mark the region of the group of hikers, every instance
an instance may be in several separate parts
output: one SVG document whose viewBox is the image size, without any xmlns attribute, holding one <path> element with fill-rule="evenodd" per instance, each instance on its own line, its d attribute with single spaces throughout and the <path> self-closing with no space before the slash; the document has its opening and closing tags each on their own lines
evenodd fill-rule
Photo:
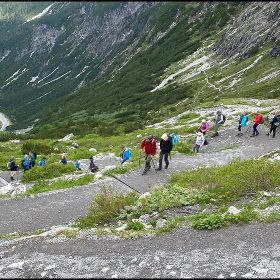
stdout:
<svg viewBox="0 0 280 280">
<path fill-rule="evenodd" d="M 140 159 L 142 151 L 144 149 L 145 165 L 142 175 L 145 175 L 151 167 L 151 161 L 156 171 L 162 170 L 162 163 L 164 158 L 165 164 L 165 169 L 167 169 L 169 165 L 169 158 L 171 158 L 170 154 L 173 148 L 173 146 L 179 143 L 179 138 L 174 131 L 168 135 L 165 131 L 160 138 L 159 147 L 160 150 L 159 155 L 158 169 L 155 166 L 153 158 L 157 151 L 157 145 L 158 145 L 156 137 L 151 135 L 144 138 L 140 145 L 139 164 L 140 166 Z M 264 122 L 264 117 L 260 112 L 256 113 L 253 120 L 253 125 L 248 127 L 249 115 L 243 112 L 240 117 L 238 123 L 238 132 L 237 136 L 243 136 L 246 126 L 248 133 L 252 129 L 251 137 L 259 136 L 258 126 Z M 194 152 L 198 153 L 200 148 L 204 145 L 208 145 L 208 141 L 204 138 L 209 129 L 209 124 L 207 120 L 203 119 L 198 129 L 193 147 Z M 35 166 L 37 157 L 36 152 L 30 151 L 29 155 L 23 155 L 21 162 L 21 166 L 24 172 L 25 172 Z M 221 111 L 217 111 L 214 120 L 214 132 L 211 138 L 219 136 L 219 130 L 221 125 L 225 123 L 226 119 L 225 115 Z M 276 130 L 279 125 L 280 127 L 280 112 L 276 112 L 270 122 L 270 129 L 266 136 L 270 136 L 272 132 L 272 137 L 275 138 Z M 129 161 L 132 155 L 130 147 L 122 146 L 121 149 L 120 160 L 120 164 L 124 164 L 125 162 Z M 18 167 L 15 162 L 15 158 L 13 156 L 8 163 L 8 167 L 11 173 L 11 180 L 14 180 Z M 94 163 L 92 155 L 90 158 L 89 168 L 91 172 L 96 172 L 99 170 L 98 166 Z M 44 157 L 38 162 L 38 166 L 44 167 L 46 164 L 46 158 Z M 66 154 L 62 154 L 60 162 L 62 164 L 67 164 Z M 73 162 L 77 170 L 81 170 L 81 164 L 79 160 Z"/>
</svg>

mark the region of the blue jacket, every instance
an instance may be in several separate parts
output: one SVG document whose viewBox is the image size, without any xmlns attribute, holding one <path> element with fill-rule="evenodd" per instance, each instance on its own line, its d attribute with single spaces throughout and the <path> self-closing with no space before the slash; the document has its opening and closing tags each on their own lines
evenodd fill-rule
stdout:
<svg viewBox="0 0 280 280">
<path fill-rule="evenodd" d="M 42 159 L 38 162 L 38 166 L 45 166 L 46 165 L 46 161 L 43 159 Z"/>
<path fill-rule="evenodd" d="M 80 163 L 79 161 L 75 161 L 74 164 L 77 169 L 77 170 L 81 170 Z"/>
<path fill-rule="evenodd" d="M 122 153 L 121 158 L 122 158 L 121 163 L 123 163 L 131 158 L 131 152 L 130 148 L 128 148 Z"/>
<path fill-rule="evenodd" d="M 247 126 L 246 125 L 248 120 L 248 116 L 247 115 L 244 115 L 240 116 L 240 118 L 239 123 L 241 127 Z"/>
<path fill-rule="evenodd" d="M 173 133 L 170 134 L 170 135 L 172 138 L 172 144 L 174 145 L 179 143 L 179 139 L 177 135 L 173 132 Z"/>
<path fill-rule="evenodd" d="M 24 157 L 23 156 L 21 164 L 23 169 L 26 170 L 28 170 L 30 167 L 30 163 L 29 159 L 28 159 Z"/>
</svg>

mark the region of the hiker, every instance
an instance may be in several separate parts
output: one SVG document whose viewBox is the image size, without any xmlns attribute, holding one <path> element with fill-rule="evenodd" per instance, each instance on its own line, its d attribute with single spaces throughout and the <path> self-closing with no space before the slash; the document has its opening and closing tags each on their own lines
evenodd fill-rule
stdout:
<svg viewBox="0 0 280 280">
<path fill-rule="evenodd" d="M 156 153 L 157 146 L 156 143 L 156 139 L 151 135 L 150 135 L 143 140 L 140 146 L 140 155 L 143 148 L 145 151 L 145 167 L 143 172 L 142 175 L 145 175 L 150 168 L 151 168 L 151 164 L 150 164 L 153 159 L 152 158 Z"/>
<path fill-rule="evenodd" d="M 81 169 L 81 165 L 79 161 L 80 160 L 76 160 L 74 163 L 74 164 L 76 168 L 76 170 L 80 171 Z"/>
<path fill-rule="evenodd" d="M 127 161 L 130 160 L 131 156 L 131 152 L 130 148 L 126 148 L 125 146 L 122 146 L 122 152 L 120 156 L 121 158 L 121 164 L 122 164 Z"/>
<path fill-rule="evenodd" d="M 32 166 L 33 168 L 35 165 L 36 160 L 37 156 L 35 152 L 34 151 L 30 151 L 29 153 L 30 163 L 30 170 Z"/>
<path fill-rule="evenodd" d="M 263 122 L 263 118 L 262 114 L 258 112 L 255 116 L 253 121 L 254 123 L 253 128 L 253 132 L 251 136 L 250 134 L 250 137 L 254 137 L 259 135 L 259 131 L 257 129 L 258 125 L 262 123 Z"/>
<path fill-rule="evenodd" d="M 14 177 L 16 174 L 17 169 L 18 171 L 18 167 L 15 162 L 15 158 L 13 156 L 8 163 L 7 165 L 10 171 L 10 179 L 13 180 L 14 180 Z"/>
<path fill-rule="evenodd" d="M 240 117 L 239 120 L 238 131 L 239 131 L 237 135 L 238 136 L 239 136 L 243 135 L 242 131 L 242 127 L 243 128 L 246 126 L 249 119 L 248 115 L 246 115 L 246 112 L 243 112 Z"/>
<path fill-rule="evenodd" d="M 46 164 L 46 158 L 44 157 L 38 162 L 38 166 L 40 166 L 44 167 Z"/>
<path fill-rule="evenodd" d="M 209 128 L 209 126 L 208 122 L 204 119 L 203 119 L 199 128 L 199 131 L 203 133 L 203 135 L 207 134 L 205 133 L 208 132 Z"/>
<path fill-rule="evenodd" d="M 64 155 L 63 153 L 60 161 L 60 163 L 65 164 L 67 164 L 67 161 L 65 153 Z"/>
<path fill-rule="evenodd" d="M 170 136 L 172 139 L 172 145 L 175 145 L 179 143 L 179 138 L 176 134 L 175 132 L 174 132 L 170 134 Z"/>
<path fill-rule="evenodd" d="M 159 167 L 155 170 L 161 170 L 162 168 L 162 162 L 164 156 L 165 165 L 165 169 L 167 169 L 169 165 L 168 156 L 170 153 L 173 147 L 172 141 L 172 137 L 167 135 L 165 132 L 161 137 L 160 144 L 160 148 L 159 163 Z"/>
<path fill-rule="evenodd" d="M 219 135 L 218 131 L 220 127 L 225 121 L 225 117 L 222 113 L 221 111 L 217 111 L 216 114 L 216 116 L 214 120 L 215 124 L 214 129 L 214 135 L 213 133 L 212 137 L 215 137 Z"/>
<path fill-rule="evenodd" d="M 209 126 L 208 122 L 204 119 L 203 119 L 199 128 L 199 130 L 205 137 L 205 135 L 208 131 L 209 130 Z M 204 145 L 208 145 L 209 144 L 207 140 L 204 138 Z"/>
<path fill-rule="evenodd" d="M 195 143 L 193 147 L 193 151 L 198 153 L 199 152 L 199 148 L 203 146 L 204 142 L 205 141 L 204 136 L 202 132 L 197 132 L 197 134 L 195 135 L 197 135 Z"/>
<path fill-rule="evenodd" d="M 24 155 L 22 158 L 21 162 L 21 166 L 22 166 L 24 172 L 25 172 L 30 169 L 30 162 L 28 156 L 29 155 Z"/>
<path fill-rule="evenodd" d="M 278 112 L 278 114 L 277 112 L 270 123 L 271 125 L 269 133 L 267 134 L 269 137 L 272 132 L 273 132 L 273 133 L 272 137 L 275 138 L 276 130 L 279 125 L 280 127 L 280 112 Z"/>
<path fill-rule="evenodd" d="M 89 167 L 90 171 L 94 173 L 98 171 L 99 167 L 98 169 L 98 166 L 95 165 L 93 161 L 93 157 L 92 156 L 89 158 L 90 162 L 90 166 Z"/>
</svg>

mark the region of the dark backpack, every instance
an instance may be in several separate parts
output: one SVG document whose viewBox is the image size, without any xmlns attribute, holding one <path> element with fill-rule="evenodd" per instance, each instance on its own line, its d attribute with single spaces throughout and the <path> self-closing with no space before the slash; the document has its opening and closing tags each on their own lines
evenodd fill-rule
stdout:
<svg viewBox="0 0 280 280">
<path fill-rule="evenodd" d="M 276 118 L 276 119 L 274 123 L 275 126 L 280 126 L 280 116 L 279 116 L 277 117 Z"/>
</svg>

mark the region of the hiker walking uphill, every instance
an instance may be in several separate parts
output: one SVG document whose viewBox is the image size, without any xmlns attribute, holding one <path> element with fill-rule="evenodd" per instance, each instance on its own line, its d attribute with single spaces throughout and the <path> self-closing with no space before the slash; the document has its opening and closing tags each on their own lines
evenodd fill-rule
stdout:
<svg viewBox="0 0 280 280">
<path fill-rule="evenodd" d="M 14 176 L 16 175 L 16 171 L 18 170 L 18 167 L 15 162 L 15 158 L 13 156 L 8 163 L 8 165 L 7 163 L 9 169 L 11 173 L 10 174 L 10 179 L 13 180 L 14 180 Z"/>
<path fill-rule="evenodd" d="M 90 162 L 90 166 L 89 167 L 90 171 L 94 173 L 98 171 L 99 170 L 98 165 L 97 167 L 93 161 L 93 157 L 92 156 L 89 158 Z"/>
<path fill-rule="evenodd" d="M 280 125 L 280 112 L 278 112 L 278 114 L 277 112 L 270 123 L 271 125 L 269 133 L 266 135 L 270 136 L 271 133 L 273 133 L 272 136 L 274 139 L 275 137 L 277 127 L 279 127 Z"/>
<path fill-rule="evenodd" d="M 237 135 L 238 136 L 239 136 L 243 135 L 242 128 L 245 128 L 249 119 L 248 115 L 246 115 L 246 112 L 243 112 L 240 117 L 239 120 L 238 131 L 239 131 Z"/>
<path fill-rule="evenodd" d="M 219 135 L 219 131 L 218 133 L 220 127 L 225 121 L 225 117 L 222 113 L 221 111 L 217 111 L 216 116 L 214 120 L 215 123 L 214 128 L 214 135 L 213 133 L 212 137 L 215 137 Z"/>
<path fill-rule="evenodd" d="M 151 167 L 152 155 L 153 157 L 156 153 L 156 141 L 153 136 L 149 136 L 143 140 L 140 146 L 140 155 L 143 148 L 145 151 L 145 167 L 143 172 L 142 175 L 145 175 L 147 172 Z"/>
<path fill-rule="evenodd" d="M 171 136 L 170 138 L 165 132 L 161 137 L 160 144 L 160 148 L 159 163 L 159 167 L 155 170 L 162 170 L 162 161 L 164 156 L 165 165 L 165 169 L 167 169 L 169 165 L 168 156 L 170 153 L 173 147 L 172 140 Z"/>
<path fill-rule="evenodd" d="M 131 152 L 130 148 L 126 148 L 125 146 L 122 146 L 122 152 L 120 156 L 121 158 L 121 164 L 122 164 L 127 161 L 130 160 L 131 156 Z"/>
<path fill-rule="evenodd" d="M 198 153 L 199 152 L 199 148 L 203 146 L 205 140 L 204 136 L 202 132 L 198 132 L 197 135 L 195 143 L 193 149 L 193 151 Z"/>
<path fill-rule="evenodd" d="M 24 172 L 25 172 L 30 169 L 30 162 L 28 156 L 29 155 L 24 155 L 22 158 L 21 163 L 21 167 L 22 167 Z"/>
<path fill-rule="evenodd" d="M 262 123 L 263 123 L 263 118 L 262 114 L 258 113 L 257 113 L 254 118 L 253 122 L 254 122 L 253 128 L 253 132 L 252 135 L 249 136 L 254 137 L 259 135 L 259 131 L 257 129 L 258 125 Z"/>
</svg>

